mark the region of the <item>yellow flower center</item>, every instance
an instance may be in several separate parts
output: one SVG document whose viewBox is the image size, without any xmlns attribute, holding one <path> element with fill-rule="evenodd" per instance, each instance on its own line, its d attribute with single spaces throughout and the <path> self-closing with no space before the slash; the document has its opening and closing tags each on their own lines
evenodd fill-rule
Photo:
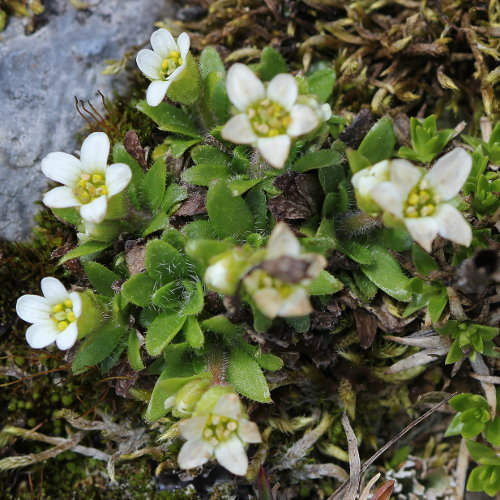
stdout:
<svg viewBox="0 0 500 500">
<path fill-rule="evenodd" d="M 423 180 L 412 189 L 408 195 L 408 197 L 404 205 L 403 213 L 405 218 L 414 218 L 431 216 L 435 213 L 437 201 L 432 191 L 425 180 Z"/>
<path fill-rule="evenodd" d="M 180 51 L 171 51 L 168 56 L 168 57 L 163 60 L 162 65 L 162 69 L 163 77 L 165 78 L 169 76 L 179 67 L 183 64 L 183 60 L 179 52 Z"/>
<path fill-rule="evenodd" d="M 228 417 L 217 415 L 211 415 L 208 419 L 202 434 L 203 438 L 213 446 L 215 446 L 219 443 L 225 441 L 231 437 L 238 427 L 237 421 Z"/>
<path fill-rule="evenodd" d="M 286 131 L 291 121 L 290 113 L 279 104 L 268 99 L 264 99 L 248 109 L 248 116 L 253 129 L 256 134 L 261 137 L 274 137 L 278 135 L 286 134 Z"/>
<path fill-rule="evenodd" d="M 73 311 L 73 304 L 70 299 L 66 299 L 66 300 L 55 305 L 52 309 L 51 318 L 56 324 L 59 331 L 63 331 L 72 322 L 76 321 L 76 317 Z"/>
<path fill-rule="evenodd" d="M 98 173 L 90 174 L 85 173 L 80 176 L 80 179 L 74 192 L 76 197 L 82 204 L 86 204 L 103 195 L 107 195 L 107 189 L 105 183 L 105 178 L 103 174 Z"/>
</svg>

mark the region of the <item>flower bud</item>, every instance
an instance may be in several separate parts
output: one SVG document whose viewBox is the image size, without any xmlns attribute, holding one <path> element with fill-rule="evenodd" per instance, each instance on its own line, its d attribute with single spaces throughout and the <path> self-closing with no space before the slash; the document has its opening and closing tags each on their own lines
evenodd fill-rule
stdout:
<svg viewBox="0 0 500 500">
<path fill-rule="evenodd" d="M 189 382 L 182 387 L 176 394 L 173 404 L 172 414 L 177 417 L 184 417 L 188 416 L 193 412 L 196 405 L 203 395 L 211 385 L 211 380 L 205 379 L 197 379 Z"/>
</svg>

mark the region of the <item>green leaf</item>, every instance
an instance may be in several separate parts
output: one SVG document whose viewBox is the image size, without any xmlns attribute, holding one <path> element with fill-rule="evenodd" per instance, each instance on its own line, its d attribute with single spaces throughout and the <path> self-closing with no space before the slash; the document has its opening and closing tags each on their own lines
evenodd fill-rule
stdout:
<svg viewBox="0 0 500 500">
<path fill-rule="evenodd" d="M 249 207 L 253 215 L 255 227 L 255 231 L 265 231 L 268 227 L 268 221 L 267 198 L 263 190 L 260 186 L 251 189 L 246 196 L 245 200 Z"/>
<path fill-rule="evenodd" d="M 470 474 L 466 487 L 468 491 L 477 492 L 483 491 L 493 498 L 500 490 L 500 476 L 499 467 L 482 465 L 481 466 L 475 467 Z"/>
<path fill-rule="evenodd" d="M 281 73 L 288 73 L 288 67 L 284 58 L 279 52 L 271 47 L 265 47 L 262 52 L 260 62 L 256 68 L 256 72 L 263 81 L 269 81 L 275 76 Z"/>
<path fill-rule="evenodd" d="M 409 278 L 403 273 L 398 263 L 392 255 L 387 250 L 380 246 L 376 245 L 369 245 L 374 259 L 374 263 L 367 265 L 361 265 L 361 270 L 373 283 L 390 296 L 402 302 L 409 302 L 411 298 L 411 294 L 406 288 L 409 282 Z"/>
<path fill-rule="evenodd" d="M 166 284 L 155 291 L 152 296 L 151 300 L 153 305 L 163 310 L 167 310 L 170 312 L 178 312 L 180 308 L 181 302 L 181 292 L 182 290 L 178 281 L 179 280 L 175 280 Z"/>
<path fill-rule="evenodd" d="M 231 349 L 228 360 L 227 371 L 227 378 L 229 383 L 242 395 L 256 401 L 263 403 L 271 402 L 270 393 L 268 385 L 261 368 L 255 359 L 240 348 Z"/>
<path fill-rule="evenodd" d="M 192 121 L 184 111 L 165 102 L 160 103 L 158 106 L 150 107 L 144 99 L 137 104 L 137 109 L 145 114 L 158 124 L 160 130 L 184 135 L 198 139 L 201 139 L 198 130 Z"/>
<path fill-rule="evenodd" d="M 153 321 L 147 331 L 145 344 L 147 352 L 152 356 L 158 356 L 163 350 L 173 339 L 181 329 L 187 317 L 174 313 L 161 313 Z"/>
<path fill-rule="evenodd" d="M 461 417 L 460 413 L 455 415 L 450 423 L 447 428 L 444 435 L 445 437 L 449 437 L 459 435 L 461 434 L 461 431 L 464 425 L 460 418 Z"/>
<path fill-rule="evenodd" d="M 194 316 L 198 314 L 203 310 L 204 304 L 204 295 L 202 283 L 199 280 L 193 281 L 184 280 L 183 283 L 184 288 L 183 299 L 183 303 L 180 310 L 180 314 L 188 316 Z"/>
<path fill-rule="evenodd" d="M 244 330 L 242 326 L 235 324 L 230 321 L 225 317 L 221 315 L 218 315 L 203 321 L 201 324 L 202 329 L 214 332 L 222 335 L 225 340 L 233 341 L 236 338 L 240 338 L 244 332 Z"/>
<path fill-rule="evenodd" d="M 71 207 L 69 208 L 52 208 L 52 211 L 56 217 L 68 223 L 76 226 L 80 223 L 81 219 L 79 212 L 76 208 Z"/>
<path fill-rule="evenodd" d="M 374 263 L 374 257 L 373 253 L 370 248 L 357 242 L 353 240 L 343 240 L 338 243 L 338 249 L 347 256 L 355 262 L 359 264 L 369 265 Z"/>
<path fill-rule="evenodd" d="M 199 145 L 191 150 L 191 158 L 195 164 L 214 165 L 229 165 L 230 161 L 230 156 L 217 148 L 213 146 L 207 145 Z"/>
<path fill-rule="evenodd" d="M 310 286 L 310 295 L 328 295 L 333 294 L 343 289 L 343 283 L 339 280 L 323 269 L 316 279 L 314 279 Z"/>
<path fill-rule="evenodd" d="M 155 285 L 154 280 L 144 272 L 135 275 L 130 278 L 123 284 L 121 292 L 126 299 L 136 305 L 143 307 L 150 305 Z"/>
<path fill-rule="evenodd" d="M 269 353 L 262 353 L 258 347 L 247 343 L 243 342 L 238 346 L 248 354 L 254 358 L 263 369 L 271 371 L 275 371 L 280 370 L 283 366 L 283 360 L 277 356 Z"/>
<path fill-rule="evenodd" d="M 188 275 L 188 267 L 186 259 L 181 253 L 169 244 L 161 240 L 157 239 L 151 241 L 147 244 L 145 256 L 145 264 L 148 274 L 156 281 L 162 283 L 166 283 L 178 277 L 184 277 Z"/>
<path fill-rule="evenodd" d="M 213 165 L 199 164 L 185 170 L 181 175 L 183 181 L 190 184 L 202 186 L 209 186 L 212 181 L 229 178 L 231 174 L 227 165 L 221 164 Z"/>
<path fill-rule="evenodd" d="M 489 443 L 495 446 L 500 446 L 500 417 L 496 417 L 495 419 L 487 423 L 486 422 L 484 434 L 486 439 Z"/>
<path fill-rule="evenodd" d="M 142 184 L 142 191 L 144 200 L 152 211 L 156 211 L 162 202 L 165 193 L 166 185 L 166 166 L 164 157 L 156 160 L 152 167 L 147 171 Z"/>
<path fill-rule="evenodd" d="M 334 70 L 330 68 L 325 68 L 314 72 L 306 77 L 308 84 L 310 92 L 318 96 L 319 100 L 322 102 L 326 102 L 330 97 L 333 91 L 334 86 L 336 81 L 336 74 Z"/>
<path fill-rule="evenodd" d="M 248 206 L 242 198 L 233 196 L 229 188 L 222 182 L 218 182 L 211 185 L 208 191 L 206 205 L 211 224 L 217 235 L 221 238 L 232 237 L 241 239 L 247 234 L 254 230 L 253 216 Z"/>
<path fill-rule="evenodd" d="M 300 333 L 305 333 L 309 331 L 311 323 L 309 315 L 305 315 L 307 316 L 289 317 L 285 318 L 285 322 L 289 325 L 295 330 Z"/>
<path fill-rule="evenodd" d="M 202 87 L 200 83 L 200 72 L 197 60 L 195 58 L 189 51 L 185 59 L 185 65 L 184 70 L 173 79 L 167 91 L 167 97 L 172 101 L 187 105 L 192 105 L 197 101 Z"/>
<path fill-rule="evenodd" d="M 325 149 L 306 154 L 297 160 L 292 169 L 298 172 L 306 172 L 310 170 L 334 166 L 340 167 L 344 157 L 341 153 L 332 149 L 328 150 Z"/>
<path fill-rule="evenodd" d="M 199 61 L 202 77 L 205 78 L 211 73 L 214 72 L 225 73 L 225 67 L 223 62 L 216 48 L 211 46 L 204 48 L 200 55 Z"/>
<path fill-rule="evenodd" d="M 392 122 L 389 118 L 384 117 L 377 121 L 372 127 L 361 143 L 357 151 L 360 154 L 369 160 L 372 165 L 386 159 L 392 158 L 396 141 L 395 135 Z"/>
<path fill-rule="evenodd" d="M 89 255 L 96 254 L 102 251 L 110 246 L 111 242 L 92 241 L 88 241 L 77 247 L 71 250 L 67 253 L 59 260 L 59 264 L 62 264 L 67 261 L 76 258 Z"/>
<path fill-rule="evenodd" d="M 163 147 L 167 147 L 170 152 L 174 158 L 181 158 L 184 153 L 191 147 L 199 143 L 202 139 L 186 139 L 173 136 L 169 136 L 163 143 Z"/>
<path fill-rule="evenodd" d="M 463 393 L 457 395 L 450 399 L 449 404 L 455 411 L 459 412 L 463 412 L 471 408 L 488 409 L 489 407 L 488 403 L 485 398 L 477 394 L 469 393 Z"/>
<path fill-rule="evenodd" d="M 144 230 L 141 237 L 145 237 L 155 232 L 168 227 L 168 215 L 163 212 L 159 212 L 151 219 L 149 223 Z"/>
<path fill-rule="evenodd" d="M 144 365 L 141 358 L 140 352 L 140 348 L 139 339 L 137 333 L 134 329 L 129 329 L 128 345 L 127 354 L 129 363 L 132 368 L 137 371 L 140 371 L 144 369 Z"/>
<path fill-rule="evenodd" d="M 172 215 L 172 209 L 177 209 L 177 205 L 188 197 L 188 193 L 186 188 L 177 184 L 172 184 L 167 187 L 161 206 L 161 209 Z"/>
<path fill-rule="evenodd" d="M 463 355 L 463 353 L 459 345 L 458 341 L 454 341 L 452 344 L 445 360 L 445 364 L 451 364 L 456 362 L 462 359 Z"/>
<path fill-rule="evenodd" d="M 431 272 L 440 268 L 437 263 L 433 257 L 423 250 L 420 246 L 413 242 L 412 249 L 412 259 L 415 266 L 418 271 L 422 274 L 427 275 Z"/>
<path fill-rule="evenodd" d="M 111 354 L 127 331 L 126 327 L 112 320 L 101 327 L 89 334 L 84 340 L 80 346 L 74 358 L 72 365 L 72 370 L 75 375 L 82 373 L 102 361 Z"/>
<path fill-rule="evenodd" d="M 112 296 L 115 294 L 111 287 L 114 282 L 120 279 L 118 275 L 101 264 L 94 262 L 87 262 L 84 266 L 85 273 L 90 282 L 99 294 L 108 296 Z"/>
<path fill-rule="evenodd" d="M 136 209 L 141 209 L 141 201 L 140 197 L 141 185 L 144 174 L 143 170 L 137 161 L 129 154 L 120 142 L 113 147 L 113 163 L 125 163 L 131 168 L 132 174 L 132 179 L 128 188 L 128 192 L 130 200 Z"/>
<path fill-rule="evenodd" d="M 488 465 L 500 465 L 500 457 L 497 456 L 494 450 L 487 446 L 478 442 L 467 439 L 466 444 L 468 451 L 472 458 L 477 462 L 481 464 Z"/>
<path fill-rule="evenodd" d="M 238 179 L 228 180 L 227 185 L 234 196 L 239 196 L 243 194 L 261 182 L 263 180 L 258 178 L 256 179 Z"/>
<path fill-rule="evenodd" d="M 351 149 L 347 149 L 347 156 L 349 164 L 352 174 L 354 174 L 372 165 L 372 162 L 358 151 Z"/>
<path fill-rule="evenodd" d="M 183 327 L 183 331 L 187 342 L 192 348 L 197 349 L 203 347 L 205 340 L 203 332 L 196 317 L 189 315 Z"/>
<path fill-rule="evenodd" d="M 440 287 L 438 292 L 433 294 L 429 296 L 428 309 L 431 319 L 435 324 L 439 320 L 448 302 L 448 296 L 447 291 L 444 285 Z"/>
</svg>

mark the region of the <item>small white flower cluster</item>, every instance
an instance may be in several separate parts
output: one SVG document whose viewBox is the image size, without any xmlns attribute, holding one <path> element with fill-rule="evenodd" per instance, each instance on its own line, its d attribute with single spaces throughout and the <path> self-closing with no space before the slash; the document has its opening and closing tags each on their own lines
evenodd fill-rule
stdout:
<svg viewBox="0 0 500 500">
<path fill-rule="evenodd" d="M 119 163 L 107 166 L 110 144 L 108 136 L 101 132 L 96 132 L 89 135 L 82 144 L 79 159 L 69 154 L 62 152 L 52 152 L 42 160 L 41 170 L 49 178 L 64 185 L 47 192 L 43 198 L 44 204 L 51 208 L 61 208 L 78 207 L 83 220 L 88 223 L 97 224 L 103 221 L 106 216 L 108 200 L 125 189 L 132 177 L 131 169 L 127 164 Z"/>
<path fill-rule="evenodd" d="M 352 178 L 352 183 L 355 189 L 358 205 L 361 209 L 372 213 L 383 212 L 404 223 L 414 240 L 428 252 L 432 251 L 432 243 L 438 235 L 464 246 L 469 246 L 472 240 L 472 229 L 461 213 L 451 202 L 457 196 L 468 177 L 472 166 L 472 158 L 463 148 L 456 148 L 439 159 L 429 171 L 418 167 L 403 159 L 385 160 L 358 172 Z"/>
<path fill-rule="evenodd" d="M 229 98 L 238 113 L 226 123 L 222 131 L 222 138 L 237 144 L 250 144 L 257 148 L 266 161 L 273 167 L 281 169 L 285 165 L 293 139 L 313 131 L 332 116 L 331 107 L 327 104 L 320 105 L 312 96 L 300 96 L 296 79 L 291 74 L 278 74 L 268 84 L 264 84 L 251 69 L 243 64 L 237 63 L 228 70 L 226 87 Z M 147 90 L 146 99 L 149 106 L 157 106 L 162 102 L 170 86 L 182 73 L 185 69 L 190 46 L 190 36 L 186 33 L 182 33 L 177 40 L 165 29 L 159 29 L 150 37 L 153 50 L 145 49 L 139 52 L 136 59 L 139 69 L 152 81 Z"/>
<path fill-rule="evenodd" d="M 77 321 L 82 313 L 82 301 L 78 292 L 68 292 L 60 281 L 53 277 L 46 277 L 41 280 L 42 297 L 34 295 L 24 295 L 17 300 L 16 307 L 16 312 L 21 319 L 32 324 L 26 331 L 26 340 L 31 347 L 36 349 L 43 348 L 55 342 L 59 349 L 66 350 L 72 347 L 77 340 L 78 332 Z"/>
<path fill-rule="evenodd" d="M 316 129 L 322 123 L 330 118 L 332 113 L 329 104 L 319 105 L 316 100 L 299 96 L 298 84 L 293 76 L 289 74 L 278 74 L 266 85 L 256 76 L 252 70 L 243 64 L 237 63 L 229 69 L 227 77 L 227 87 L 228 97 L 237 110 L 237 114 L 227 122 L 222 131 L 222 137 L 229 141 L 240 144 L 250 144 L 257 148 L 264 158 L 271 166 L 281 169 L 285 165 L 293 139 L 306 134 Z"/>
<path fill-rule="evenodd" d="M 312 309 L 309 299 L 308 287 L 326 265 L 326 260 L 322 255 L 313 253 L 302 253 L 302 249 L 299 241 L 285 223 L 280 222 L 274 228 L 264 251 L 258 251 L 253 255 L 246 255 L 243 249 L 238 248 L 215 257 L 214 261 L 207 269 L 205 273 L 205 283 L 214 289 L 223 293 L 232 293 L 238 287 L 238 280 L 242 280 L 244 288 L 250 295 L 261 312 L 270 318 L 301 316 L 311 313 Z"/>
<path fill-rule="evenodd" d="M 214 454 L 220 464 L 235 475 L 245 475 L 248 468 L 248 460 L 245 449 L 245 443 L 261 443 L 261 437 L 257 425 L 246 417 L 239 398 L 235 393 L 228 393 L 221 396 L 211 410 L 202 415 L 194 414 L 191 418 L 183 420 L 179 423 L 179 432 L 186 441 L 179 452 L 178 461 L 180 468 L 189 469 L 204 465 Z"/>
<path fill-rule="evenodd" d="M 151 43 L 153 50 L 146 49 L 142 50 L 137 54 L 136 61 L 139 68 L 152 82 L 148 88 L 146 97 L 147 103 L 151 106 L 156 106 L 160 104 L 164 98 L 172 82 L 179 77 L 186 67 L 187 58 L 190 47 L 190 36 L 186 33 L 181 33 L 176 42 L 170 32 L 164 29 L 159 29 L 151 35 Z"/>
</svg>

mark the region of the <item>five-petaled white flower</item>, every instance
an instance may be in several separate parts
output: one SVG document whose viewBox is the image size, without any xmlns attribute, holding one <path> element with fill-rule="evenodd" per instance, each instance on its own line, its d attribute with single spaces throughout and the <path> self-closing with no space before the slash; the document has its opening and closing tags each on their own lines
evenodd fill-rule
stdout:
<svg viewBox="0 0 500 500">
<path fill-rule="evenodd" d="M 69 154 L 62 152 L 54 152 L 47 155 L 42 161 L 41 170 L 48 178 L 65 185 L 54 188 L 44 195 L 43 201 L 46 206 L 53 208 L 79 207 L 81 217 L 87 222 L 95 224 L 102 222 L 106 216 L 108 199 L 124 190 L 131 180 L 132 174 L 129 165 L 118 163 L 107 166 L 110 144 L 108 136 L 101 132 L 96 132 L 89 135 L 82 144 L 79 159 Z"/>
<path fill-rule="evenodd" d="M 424 173 L 418 168 L 406 160 L 393 160 L 391 164 L 390 181 L 378 183 L 371 191 L 371 197 L 383 210 L 403 221 L 414 240 L 422 246 L 429 253 L 432 249 L 432 241 L 439 235 L 454 242 L 467 246 L 472 242 L 472 229 L 459 210 L 447 202 L 457 195 L 471 172 L 472 160 L 469 154 L 463 148 L 456 148 L 439 159 L 429 171 Z"/>
<path fill-rule="evenodd" d="M 144 49 L 137 54 L 136 61 L 139 68 L 152 82 L 148 87 L 146 96 L 147 102 L 150 106 L 156 106 L 160 104 L 164 98 L 172 82 L 184 71 L 190 46 L 190 36 L 186 33 L 181 33 L 176 42 L 170 32 L 164 29 L 159 29 L 152 34 L 151 39 L 151 44 L 154 50 Z"/>
<path fill-rule="evenodd" d="M 298 86 L 294 77 L 289 74 L 278 74 L 266 85 L 245 65 L 237 63 L 230 68 L 227 75 L 227 90 L 229 99 L 239 112 L 227 122 L 222 131 L 222 138 L 232 142 L 242 144 L 252 144 L 258 149 L 266 161 L 276 168 L 283 168 L 288 157 L 292 139 L 310 132 L 331 117 L 331 110 L 328 104 L 319 105 L 316 100 L 305 97 L 299 97 Z"/>
<path fill-rule="evenodd" d="M 77 292 L 68 292 L 60 281 L 52 276 L 41 279 L 41 286 L 43 297 L 35 295 L 24 295 L 17 300 L 16 309 L 18 316 L 26 322 L 33 323 L 26 331 L 26 340 L 31 347 L 36 349 L 46 347 L 55 341 L 59 349 L 66 350 L 72 347 L 76 341 L 78 333 L 77 320 L 82 312 L 82 300 Z"/>
<path fill-rule="evenodd" d="M 322 255 L 313 253 L 303 253 L 299 241 L 285 223 L 280 222 L 275 227 L 267 243 L 265 259 L 261 266 L 244 278 L 243 283 L 258 307 L 267 316 L 273 319 L 277 316 L 284 317 L 303 316 L 313 311 L 309 298 L 308 286 L 319 274 L 326 265 L 326 260 Z"/>
<path fill-rule="evenodd" d="M 222 395 L 209 415 L 194 416 L 179 423 L 179 430 L 182 436 L 187 440 L 181 448 L 178 458 L 179 467 L 186 469 L 194 468 L 204 464 L 214 455 L 220 464 L 235 475 L 245 475 L 248 467 L 248 460 L 245 450 L 244 443 L 258 443 L 262 441 L 257 425 L 246 418 L 242 411 L 241 404 L 237 395 L 233 393 Z"/>
</svg>

